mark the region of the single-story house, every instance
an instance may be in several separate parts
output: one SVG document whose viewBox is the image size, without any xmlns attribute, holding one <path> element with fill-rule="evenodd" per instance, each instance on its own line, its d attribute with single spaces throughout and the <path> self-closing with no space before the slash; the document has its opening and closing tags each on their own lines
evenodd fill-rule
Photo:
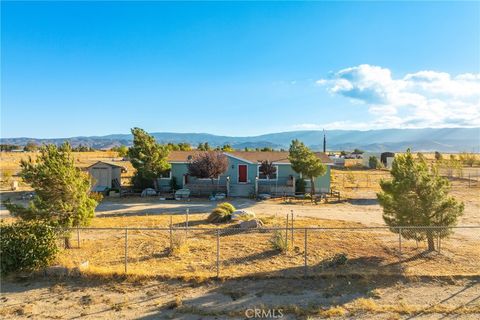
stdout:
<svg viewBox="0 0 480 320">
<path fill-rule="evenodd" d="M 369 153 L 364 153 L 364 156 L 362 161 L 362 165 L 366 167 L 369 167 L 369 160 L 371 156 L 375 157 L 382 163 L 385 168 L 390 169 L 392 168 L 392 164 L 395 156 L 395 153 L 389 152 L 377 153 L 373 153 L 367 152 Z"/>
<path fill-rule="evenodd" d="M 107 189 L 114 188 L 120 188 L 121 178 L 121 173 L 126 171 L 125 167 L 109 162 L 103 161 L 99 161 L 87 167 L 88 172 L 92 178 L 92 190 L 94 191 L 101 192 Z"/>
<path fill-rule="evenodd" d="M 178 188 L 187 188 L 191 190 L 192 194 L 209 194 L 213 188 L 219 192 L 224 192 L 231 196 L 250 196 L 260 193 L 293 194 L 295 191 L 295 182 L 302 176 L 293 170 L 288 159 L 289 152 L 277 152 L 243 151 L 223 152 L 226 156 L 228 160 L 228 170 L 214 181 L 214 188 L 210 179 L 198 179 L 188 175 L 188 164 L 193 158 L 198 151 L 171 151 L 167 160 L 171 163 L 171 170 L 163 176 L 159 178 L 159 185 L 162 192 L 170 189 L 171 181 L 174 177 Z M 320 176 L 315 179 L 315 186 L 316 192 L 330 192 L 330 187 L 331 175 L 330 168 L 333 162 L 325 153 L 317 152 L 316 155 L 327 167 L 327 171 L 324 176 Z M 277 167 L 276 174 L 268 180 L 259 170 L 261 162 L 267 160 Z M 310 188 L 310 181 L 305 177 L 307 193 Z"/>
</svg>

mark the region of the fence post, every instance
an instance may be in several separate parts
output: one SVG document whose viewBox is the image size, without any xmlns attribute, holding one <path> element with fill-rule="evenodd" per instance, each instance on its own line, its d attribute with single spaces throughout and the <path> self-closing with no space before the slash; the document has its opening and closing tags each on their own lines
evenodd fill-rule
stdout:
<svg viewBox="0 0 480 320">
<path fill-rule="evenodd" d="M 219 229 L 217 229 L 216 232 L 217 247 L 216 250 L 216 277 L 219 278 L 220 270 L 220 244 Z"/>
<path fill-rule="evenodd" d="M 173 250 L 173 228 L 172 219 L 172 215 L 170 215 L 170 224 L 169 228 L 170 244 L 170 252 L 174 251 Z"/>
<path fill-rule="evenodd" d="M 285 237 L 285 242 L 287 250 L 288 250 L 288 234 L 289 220 L 289 216 L 287 213 L 286 220 L 286 228 L 285 232 L 286 230 Z"/>
<path fill-rule="evenodd" d="M 402 229 L 400 226 L 399 231 L 399 259 L 401 262 L 402 256 Z"/>
<path fill-rule="evenodd" d="M 124 260 L 124 271 L 126 275 L 127 273 L 128 255 L 128 228 L 125 228 L 125 243 Z"/>
<path fill-rule="evenodd" d="M 185 235 L 187 239 L 188 237 L 188 232 L 189 216 L 189 210 L 187 207 L 186 212 L 186 216 L 185 231 Z"/>
<path fill-rule="evenodd" d="M 80 238 L 79 227 L 77 224 L 77 247 L 80 248 Z"/>
<path fill-rule="evenodd" d="M 438 247 L 438 251 L 440 255 L 441 252 L 441 240 L 442 240 L 440 236 L 439 235 L 439 239 L 438 242 L 439 240 Z"/>
<path fill-rule="evenodd" d="M 439 255 L 441 252 L 441 235 L 442 229 L 441 229 L 437 232 L 438 234 L 437 244 L 438 250 Z"/>
<path fill-rule="evenodd" d="M 291 212 L 291 245 L 293 249 L 294 243 L 294 214 L 292 209 Z"/>
<path fill-rule="evenodd" d="M 308 274 L 308 270 L 307 255 L 307 228 L 305 228 L 304 231 L 304 277 L 306 278 Z"/>
</svg>

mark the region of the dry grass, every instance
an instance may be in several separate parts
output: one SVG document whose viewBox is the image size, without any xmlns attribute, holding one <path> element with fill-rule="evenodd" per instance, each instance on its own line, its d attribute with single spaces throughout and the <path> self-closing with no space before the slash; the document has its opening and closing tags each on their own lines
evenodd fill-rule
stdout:
<svg viewBox="0 0 480 320">
<path fill-rule="evenodd" d="M 390 313 L 402 315 L 417 315 L 421 314 L 425 315 L 432 314 L 478 314 L 480 311 L 480 305 L 467 305 L 460 307 L 438 304 L 426 308 L 423 304 L 409 304 L 401 302 L 394 304 L 380 304 L 371 299 L 363 298 L 359 298 L 350 303 L 346 304 L 344 307 L 349 313 L 351 315 L 362 313 L 376 314 L 383 313 Z"/>
<path fill-rule="evenodd" d="M 117 152 L 111 151 L 96 151 L 92 152 L 72 152 L 76 166 L 84 168 L 98 161 L 116 161 L 127 169 L 127 173 L 122 173 L 122 184 L 130 184 L 130 178 L 134 171 L 133 167 L 129 161 L 119 161 L 122 159 L 118 157 Z M 27 160 L 30 158 L 34 160 L 38 157 L 39 153 L 35 152 L 0 152 L 0 171 L 3 183 L 5 186 L 6 181 L 9 177 L 14 176 L 20 171 L 20 160 Z M 17 176 L 12 179 L 19 179 Z"/>
<path fill-rule="evenodd" d="M 411 275 L 468 275 L 477 274 L 480 269 L 480 261 L 471 257 L 480 256 L 480 247 L 477 242 L 455 238 L 442 241 L 442 254 L 431 254 L 421 257 L 415 258 L 424 252 L 426 245 L 404 240 L 402 244 L 403 261 L 399 264 L 397 235 L 382 229 L 371 230 L 333 230 L 309 231 L 307 239 L 307 251 L 308 274 L 313 276 L 318 275 L 360 274 L 365 275 L 379 274 L 394 275 L 402 274 Z M 170 230 L 129 230 L 128 235 L 128 272 L 135 275 L 146 276 L 209 278 L 216 276 L 216 257 L 217 251 L 216 230 L 211 230 L 212 225 L 206 222 L 206 214 L 191 214 L 190 225 L 200 229 L 185 231 L 183 216 L 174 216 L 173 224 L 179 228 L 172 230 L 173 251 L 170 247 Z M 235 277 L 296 277 L 304 275 L 304 246 L 305 240 L 303 230 L 294 232 L 293 236 L 288 232 L 289 251 L 282 253 L 274 249 L 270 242 L 273 231 L 252 230 L 244 231 L 229 228 L 232 224 L 219 225 L 220 276 L 224 278 Z M 89 261 L 88 272 L 107 275 L 124 273 L 125 230 L 81 230 L 80 235 L 80 249 L 63 250 L 58 259 L 58 263 L 73 268 L 85 261 Z M 92 225 L 98 227 L 117 226 L 146 226 L 159 225 L 168 226 L 170 220 L 168 216 L 95 218 Z M 357 223 L 309 218 L 295 220 L 295 227 L 317 226 L 328 227 L 361 227 Z M 276 217 L 270 217 L 266 227 L 284 226 L 284 219 Z M 341 254 L 347 257 L 347 262 L 336 265 L 332 258 Z M 76 232 L 73 232 L 73 244 L 76 245 Z"/>
</svg>

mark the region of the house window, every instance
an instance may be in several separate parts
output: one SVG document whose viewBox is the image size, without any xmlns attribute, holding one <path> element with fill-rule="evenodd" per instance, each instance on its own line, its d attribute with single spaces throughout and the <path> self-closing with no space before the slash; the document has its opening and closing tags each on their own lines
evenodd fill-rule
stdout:
<svg viewBox="0 0 480 320">
<path fill-rule="evenodd" d="M 169 170 L 167 171 L 162 174 L 161 174 L 160 178 L 163 179 L 171 179 L 172 177 L 171 170 Z"/>
<path fill-rule="evenodd" d="M 257 171 L 258 179 L 261 180 L 267 180 L 267 176 L 261 172 L 260 171 L 260 166 L 257 167 Z M 274 166 L 275 170 L 275 173 L 271 174 L 269 178 L 271 180 L 276 180 L 277 178 L 278 170 L 278 166 Z"/>
</svg>

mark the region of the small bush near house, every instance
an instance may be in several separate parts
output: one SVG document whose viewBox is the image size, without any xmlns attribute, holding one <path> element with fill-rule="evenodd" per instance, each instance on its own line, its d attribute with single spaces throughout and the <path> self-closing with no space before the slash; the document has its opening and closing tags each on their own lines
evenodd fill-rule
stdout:
<svg viewBox="0 0 480 320">
<path fill-rule="evenodd" d="M 176 177 L 173 176 L 170 181 L 169 184 L 171 190 L 174 191 L 179 189 L 179 185 L 178 185 Z"/>
<path fill-rule="evenodd" d="M 300 193 L 305 193 L 306 183 L 304 179 L 302 178 L 300 178 L 295 181 L 295 192 Z"/>
<path fill-rule="evenodd" d="M 377 157 L 373 156 L 370 156 L 369 159 L 369 168 L 374 169 L 380 169 L 382 166 L 381 162 L 379 161 Z"/>
<path fill-rule="evenodd" d="M 0 224 L 0 231 L 1 235 L 0 242 L 0 255 L 1 257 L 0 270 L 2 274 L 14 271 L 29 270 L 34 270 L 49 265 L 53 260 L 58 252 L 57 241 L 57 233 L 53 227 L 42 222 L 26 221 L 20 221 L 10 225 Z"/>
<path fill-rule="evenodd" d="M 135 173 L 133 177 L 132 175 L 131 182 L 132 184 L 134 189 L 137 190 L 143 190 L 147 188 L 154 188 L 154 184 L 152 180 L 150 179 L 143 178 L 142 176 L 137 173 Z"/>
<path fill-rule="evenodd" d="M 217 223 L 226 222 L 230 220 L 231 220 L 231 213 L 224 208 L 218 207 L 214 208 L 211 213 L 206 220 L 211 223 Z"/>
<path fill-rule="evenodd" d="M 278 230 L 274 230 L 274 231 L 270 240 L 269 241 L 273 249 L 282 252 L 284 252 L 288 250 L 288 243 L 286 238 L 282 231 Z"/>
<path fill-rule="evenodd" d="M 225 202 L 220 204 L 216 207 L 219 208 L 223 208 L 230 213 L 233 213 L 236 209 L 233 205 L 227 202 Z"/>
</svg>

